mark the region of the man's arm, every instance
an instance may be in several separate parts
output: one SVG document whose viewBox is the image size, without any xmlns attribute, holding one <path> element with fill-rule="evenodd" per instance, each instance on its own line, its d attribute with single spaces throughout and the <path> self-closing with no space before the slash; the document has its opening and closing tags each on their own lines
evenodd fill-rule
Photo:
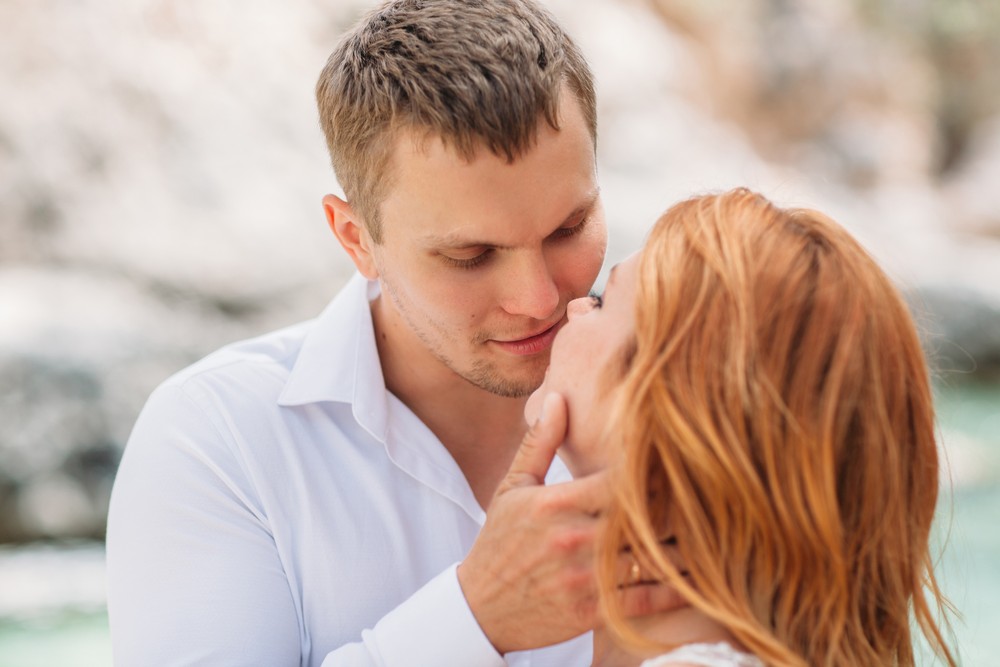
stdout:
<svg viewBox="0 0 1000 667">
<path fill-rule="evenodd" d="M 593 549 L 601 511 L 606 506 L 607 484 L 603 474 L 545 487 L 544 479 L 567 428 L 566 404 L 561 396 L 552 393 L 545 398 L 540 419 L 531 428 L 489 507 L 485 526 L 458 571 L 461 587 L 482 629 L 500 653 L 555 644 L 591 630 L 595 626 L 598 600 L 593 575 Z"/>
<path fill-rule="evenodd" d="M 107 537 L 109 613 L 115 664 L 119 666 L 144 665 L 247 664 L 299 665 L 300 645 L 295 605 L 272 538 L 252 487 L 228 442 L 180 386 L 167 385 L 153 394 L 133 430 L 117 475 L 111 501 Z"/>
<path fill-rule="evenodd" d="M 594 576 L 595 544 L 609 500 L 609 486 L 606 471 L 562 484 L 544 486 L 544 477 L 567 433 L 566 401 L 559 394 L 549 394 L 545 399 L 540 420 L 532 426 L 490 506 L 486 524 L 458 572 L 463 591 L 482 629 L 500 653 L 554 644 L 594 629 L 599 624 L 598 609 L 599 595 Z M 639 616 L 675 609 L 687 603 L 671 588 L 664 585 L 625 586 L 614 594 L 620 596 L 626 615 Z M 631 557 L 622 554 L 623 570 Z"/>
<path fill-rule="evenodd" d="M 203 395 L 194 400 L 178 385 L 167 385 L 155 393 L 134 428 L 115 483 L 108 528 L 109 606 L 115 665 L 300 665 L 304 641 L 300 629 L 300 605 L 286 577 L 266 515 L 223 417 L 209 418 Z M 544 475 L 565 429 L 565 413 L 561 402 L 543 430 L 534 428 L 491 507 L 486 527 L 458 571 L 448 568 L 350 642 L 325 655 L 323 667 L 432 664 L 468 667 L 504 665 L 500 653 L 550 645 L 590 630 L 595 624 L 596 602 L 591 559 L 604 483 L 598 478 L 544 487 Z M 331 602 L 351 606 L 351 599 Z"/>
<path fill-rule="evenodd" d="M 116 479 L 109 516 L 108 543 L 109 608 L 115 664 L 120 667 L 135 665 L 244 665 L 297 666 L 302 663 L 303 641 L 299 619 L 301 601 L 296 600 L 277 550 L 264 508 L 223 418 L 208 416 L 206 396 L 191 397 L 178 385 L 167 385 L 154 393 L 135 426 Z M 322 657 L 324 667 L 428 664 L 494 667 L 505 664 L 479 628 L 461 592 L 453 565 L 401 603 L 353 641 Z M 350 609 L 352 600 L 331 601 Z"/>
</svg>

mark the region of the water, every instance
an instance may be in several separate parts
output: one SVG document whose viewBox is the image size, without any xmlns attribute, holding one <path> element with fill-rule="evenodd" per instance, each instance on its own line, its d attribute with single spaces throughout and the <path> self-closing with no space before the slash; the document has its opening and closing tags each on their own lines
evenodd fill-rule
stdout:
<svg viewBox="0 0 1000 667">
<path fill-rule="evenodd" d="M 57 545 L 40 544 L 17 548 L 0 548 L 0 667 L 52 667 L 56 665 L 72 665 L 76 667 L 98 667 L 112 664 L 107 618 L 105 611 L 106 591 L 103 545 L 91 543 L 64 544 Z"/>
<path fill-rule="evenodd" d="M 112 664 L 107 618 L 105 613 L 84 613 L 64 612 L 30 620 L 0 622 L 0 667 L 53 667 L 59 665 L 71 665 L 75 667 L 106 667 Z"/>
<path fill-rule="evenodd" d="M 945 593 L 960 612 L 961 618 L 953 623 L 954 634 L 961 653 L 964 665 L 983 667 L 1000 664 L 1000 561 L 1000 487 L 994 484 L 991 488 L 980 488 L 960 491 L 955 494 L 951 531 L 939 571 Z"/>
<path fill-rule="evenodd" d="M 1000 664 L 1000 385 L 981 386 L 940 387 L 937 394 L 937 406 L 952 475 L 953 488 L 944 497 L 938 512 L 937 537 L 944 550 L 938 570 L 943 589 L 962 616 L 952 624 L 964 666 L 981 667 Z"/>
<path fill-rule="evenodd" d="M 944 590 L 962 615 L 953 621 L 954 645 L 958 646 L 963 666 L 984 667 L 1000 664 L 1000 385 L 984 386 L 940 387 L 937 404 L 952 477 L 946 481 L 937 524 L 937 541 L 944 549 L 938 570 Z M 57 664 L 78 667 L 103 667 L 111 664 L 109 632 L 103 606 L 104 581 L 101 545 L 70 545 L 59 548 L 41 547 L 0 551 L 0 667 L 50 667 Z"/>
</svg>

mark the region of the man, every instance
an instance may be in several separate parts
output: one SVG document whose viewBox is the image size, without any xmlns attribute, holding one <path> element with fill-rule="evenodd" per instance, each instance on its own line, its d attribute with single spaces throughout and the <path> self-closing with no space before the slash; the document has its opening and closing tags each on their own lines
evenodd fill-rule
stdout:
<svg viewBox="0 0 1000 667">
<path fill-rule="evenodd" d="M 586 293 L 603 263 L 606 235 L 595 167 L 596 113 L 591 75 L 579 51 L 546 12 L 528 0 L 395 0 L 372 13 L 341 41 L 320 77 L 317 92 L 322 125 L 345 199 L 329 195 L 322 200 L 330 226 L 359 272 L 317 320 L 223 349 L 167 381 L 151 397 L 130 438 L 115 485 L 108 528 L 109 610 L 116 663 L 123 665 L 559 665 L 590 664 L 588 631 L 597 623 L 590 557 L 604 487 L 598 478 L 541 486 L 565 419 L 559 402 L 512 467 L 524 430 L 524 399 L 543 379 L 550 346 L 570 300 Z M 550 469 L 548 482 L 569 480 L 558 462 Z"/>
</svg>

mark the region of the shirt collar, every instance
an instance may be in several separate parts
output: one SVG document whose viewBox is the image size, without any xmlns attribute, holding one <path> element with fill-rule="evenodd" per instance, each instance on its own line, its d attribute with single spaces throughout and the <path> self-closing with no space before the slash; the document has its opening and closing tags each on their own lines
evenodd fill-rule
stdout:
<svg viewBox="0 0 1000 667">
<path fill-rule="evenodd" d="M 341 402 L 351 404 L 355 419 L 379 441 L 385 442 L 387 427 L 387 394 L 375 340 L 370 303 L 379 293 L 379 284 L 356 273 L 316 320 L 304 339 L 296 361 L 278 401 L 279 406 L 288 407 L 323 402 Z"/>
<path fill-rule="evenodd" d="M 428 428 L 386 389 L 375 339 L 370 303 L 380 292 L 377 281 L 369 281 L 359 274 L 355 275 L 314 322 L 303 340 L 296 360 L 278 400 L 279 406 L 290 407 L 325 402 L 350 403 L 354 419 L 373 437 L 384 445 L 395 463 L 414 477 L 458 503 L 481 526 L 486 517 L 452 457 Z M 547 484 L 571 480 L 569 472 L 557 457 L 547 475 Z M 390 420 L 395 424 L 395 435 L 390 434 Z"/>
</svg>

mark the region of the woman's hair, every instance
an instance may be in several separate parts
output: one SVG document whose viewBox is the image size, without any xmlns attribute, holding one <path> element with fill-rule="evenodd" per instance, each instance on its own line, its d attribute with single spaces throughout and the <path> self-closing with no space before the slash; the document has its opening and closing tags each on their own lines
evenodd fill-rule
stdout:
<svg viewBox="0 0 1000 667">
<path fill-rule="evenodd" d="M 634 355 L 615 398 L 609 446 L 621 449 L 614 497 L 600 554 L 601 591 L 616 590 L 615 559 L 629 546 L 648 576 L 667 582 L 769 665 L 914 665 L 912 615 L 935 651 L 951 665 L 956 664 L 934 619 L 946 606 L 932 572 L 928 541 L 940 482 L 929 376 L 913 322 L 899 293 L 865 250 L 837 223 L 812 210 L 780 209 L 759 195 L 741 188 L 722 195 L 698 197 L 674 206 L 659 219 L 642 253 L 639 264 Z M 615 595 L 605 594 L 601 600 L 610 628 L 625 642 L 650 645 L 626 621 Z M 688 579 L 665 557 L 660 541 L 675 534 Z"/>
</svg>

